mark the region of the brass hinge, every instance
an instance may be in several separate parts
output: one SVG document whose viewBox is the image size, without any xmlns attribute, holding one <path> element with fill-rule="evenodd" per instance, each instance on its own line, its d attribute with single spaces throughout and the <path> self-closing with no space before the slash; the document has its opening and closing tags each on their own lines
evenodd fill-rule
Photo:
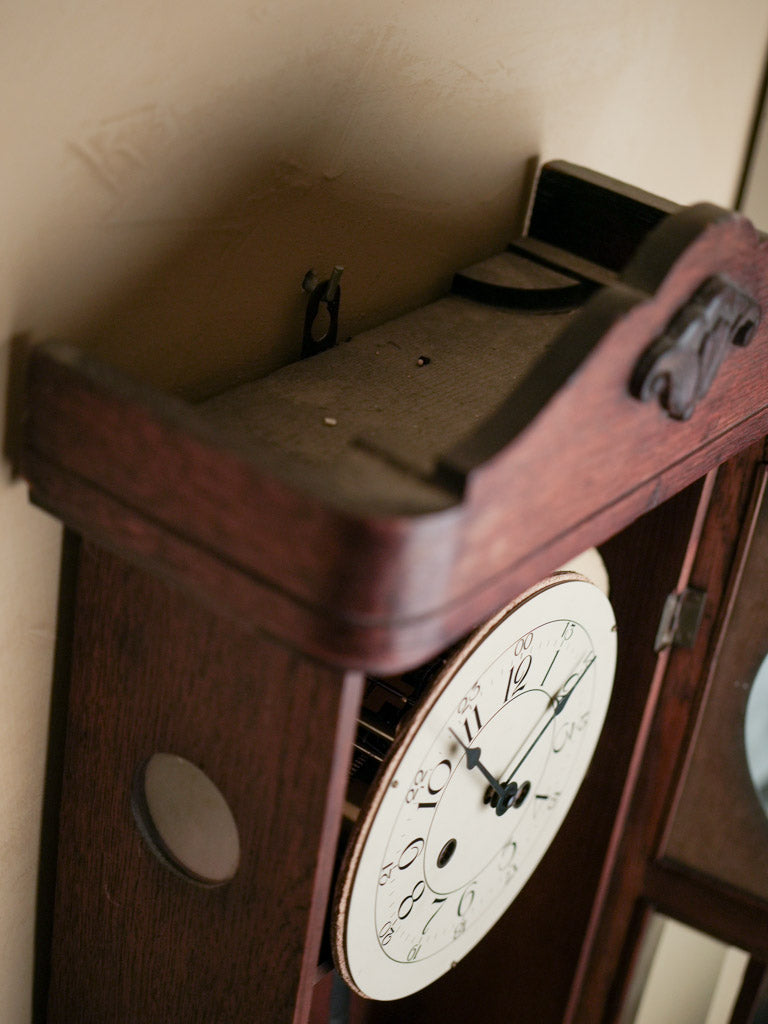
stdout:
<svg viewBox="0 0 768 1024">
<path fill-rule="evenodd" d="M 670 593 L 665 601 L 654 645 L 654 649 L 657 653 L 671 646 L 692 648 L 695 644 L 703 615 L 707 595 L 705 591 L 687 587 L 684 591 Z"/>
</svg>

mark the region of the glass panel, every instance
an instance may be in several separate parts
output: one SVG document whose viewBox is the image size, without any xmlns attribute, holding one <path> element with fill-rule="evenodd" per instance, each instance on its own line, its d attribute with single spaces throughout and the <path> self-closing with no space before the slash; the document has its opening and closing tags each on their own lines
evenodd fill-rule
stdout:
<svg viewBox="0 0 768 1024">
<path fill-rule="evenodd" d="M 620 1020 L 622 1024 L 729 1024 L 749 958 L 743 951 L 726 945 L 704 934 L 661 915 L 653 915 L 643 946 L 629 995 Z"/>
<path fill-rule="evenodd" d="M 762 662 L 755 676 L 747 703 L 745 718 L 745 742 L 747 761 L 751 778 L 764 811 L 768 814 L 768 657 Z"/>
</svg>

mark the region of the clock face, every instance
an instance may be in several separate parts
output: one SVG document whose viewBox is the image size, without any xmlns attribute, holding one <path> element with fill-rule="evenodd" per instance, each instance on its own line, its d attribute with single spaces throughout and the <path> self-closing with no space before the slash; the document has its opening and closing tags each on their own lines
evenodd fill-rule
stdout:
<svg viewBox="0 0 768 1024">
<path fill-rule="evenodd" d="M 443 670 L 398 735 L 368 795 L 353 832 L 337 887 L 332 940 L 338 969 L 349 985 L 362 995 L 379 1000 L 397 999 L 423 988 L 451 968 L 483 937 L 525 885 L 562 823 L 586 773 L 603 724 L 611 692 L 616 658 L 615 620 L 607 596 L 583 577 L 570 572 L 556 574 L 517 600 L 473 636 Z"/>
</svg>

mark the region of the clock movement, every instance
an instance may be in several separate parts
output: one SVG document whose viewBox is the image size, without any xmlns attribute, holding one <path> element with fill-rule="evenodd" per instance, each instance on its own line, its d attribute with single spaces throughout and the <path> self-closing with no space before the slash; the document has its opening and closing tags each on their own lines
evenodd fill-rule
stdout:
<svg viewBox="0 0 768 1024">
<path fill-rule="evenodd" d="M 464 1021 L 480 1007 L 488 1024 L 516 1019 L 544 1024 L 605 1024 L 620 1018 L 650 915 L 657 909 L 747 950 L 752 957 L 731 1024 L 754 1021 L 768 955 L 768 820 L 760 805 L 743 739 L 749 691 L 758 694 L 767 609 L 760 582 L 765 436 L 768 432 L 768 248 L 746 219 L 708 204 L 683 208 L 574 165 L 558 162 L 540 168 L 523 233 L 506 251 L 456 273 L 450 295 L 346 342 L 335 339 L 342 288 L 337 269 L 326 282 L 307 277 L 310 312 L 296 363 L 195 406 L 172 400 L 58 342 L 29 351 L 21 466 L 34 500 L 65 521 L 77 562 L 68 663 L 66 740 L 49 799 L 58 803 L 58 847 L 51 929 L 38 997 L 50 1022 L 328 1022 L 331 990 L 343 993 L 350 1022 Z M 610 581 L 610 599 L 596 571 L 566 563 L 596 545 Z M 313 320 L 325 306 L 329 328 L 317 340 Z"/>
</svg>

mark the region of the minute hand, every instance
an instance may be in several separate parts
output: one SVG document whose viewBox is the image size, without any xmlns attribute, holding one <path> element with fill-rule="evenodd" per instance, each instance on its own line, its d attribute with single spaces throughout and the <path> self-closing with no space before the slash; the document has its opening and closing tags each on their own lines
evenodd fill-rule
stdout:
<svg viewBox="0 0 768 1024">
<path fill-rule="evenodd" d="M 523 764 L 557 716 L 561 714 L 579 684 L 596 659 L 594 654 L 573 684 L 567 692 L 555 699 L 555 706 L 552 715 L 543 726 L 510 774 L 505 785 L 505 790 L 513 785 L 513 779 Z"/>
</svg>

